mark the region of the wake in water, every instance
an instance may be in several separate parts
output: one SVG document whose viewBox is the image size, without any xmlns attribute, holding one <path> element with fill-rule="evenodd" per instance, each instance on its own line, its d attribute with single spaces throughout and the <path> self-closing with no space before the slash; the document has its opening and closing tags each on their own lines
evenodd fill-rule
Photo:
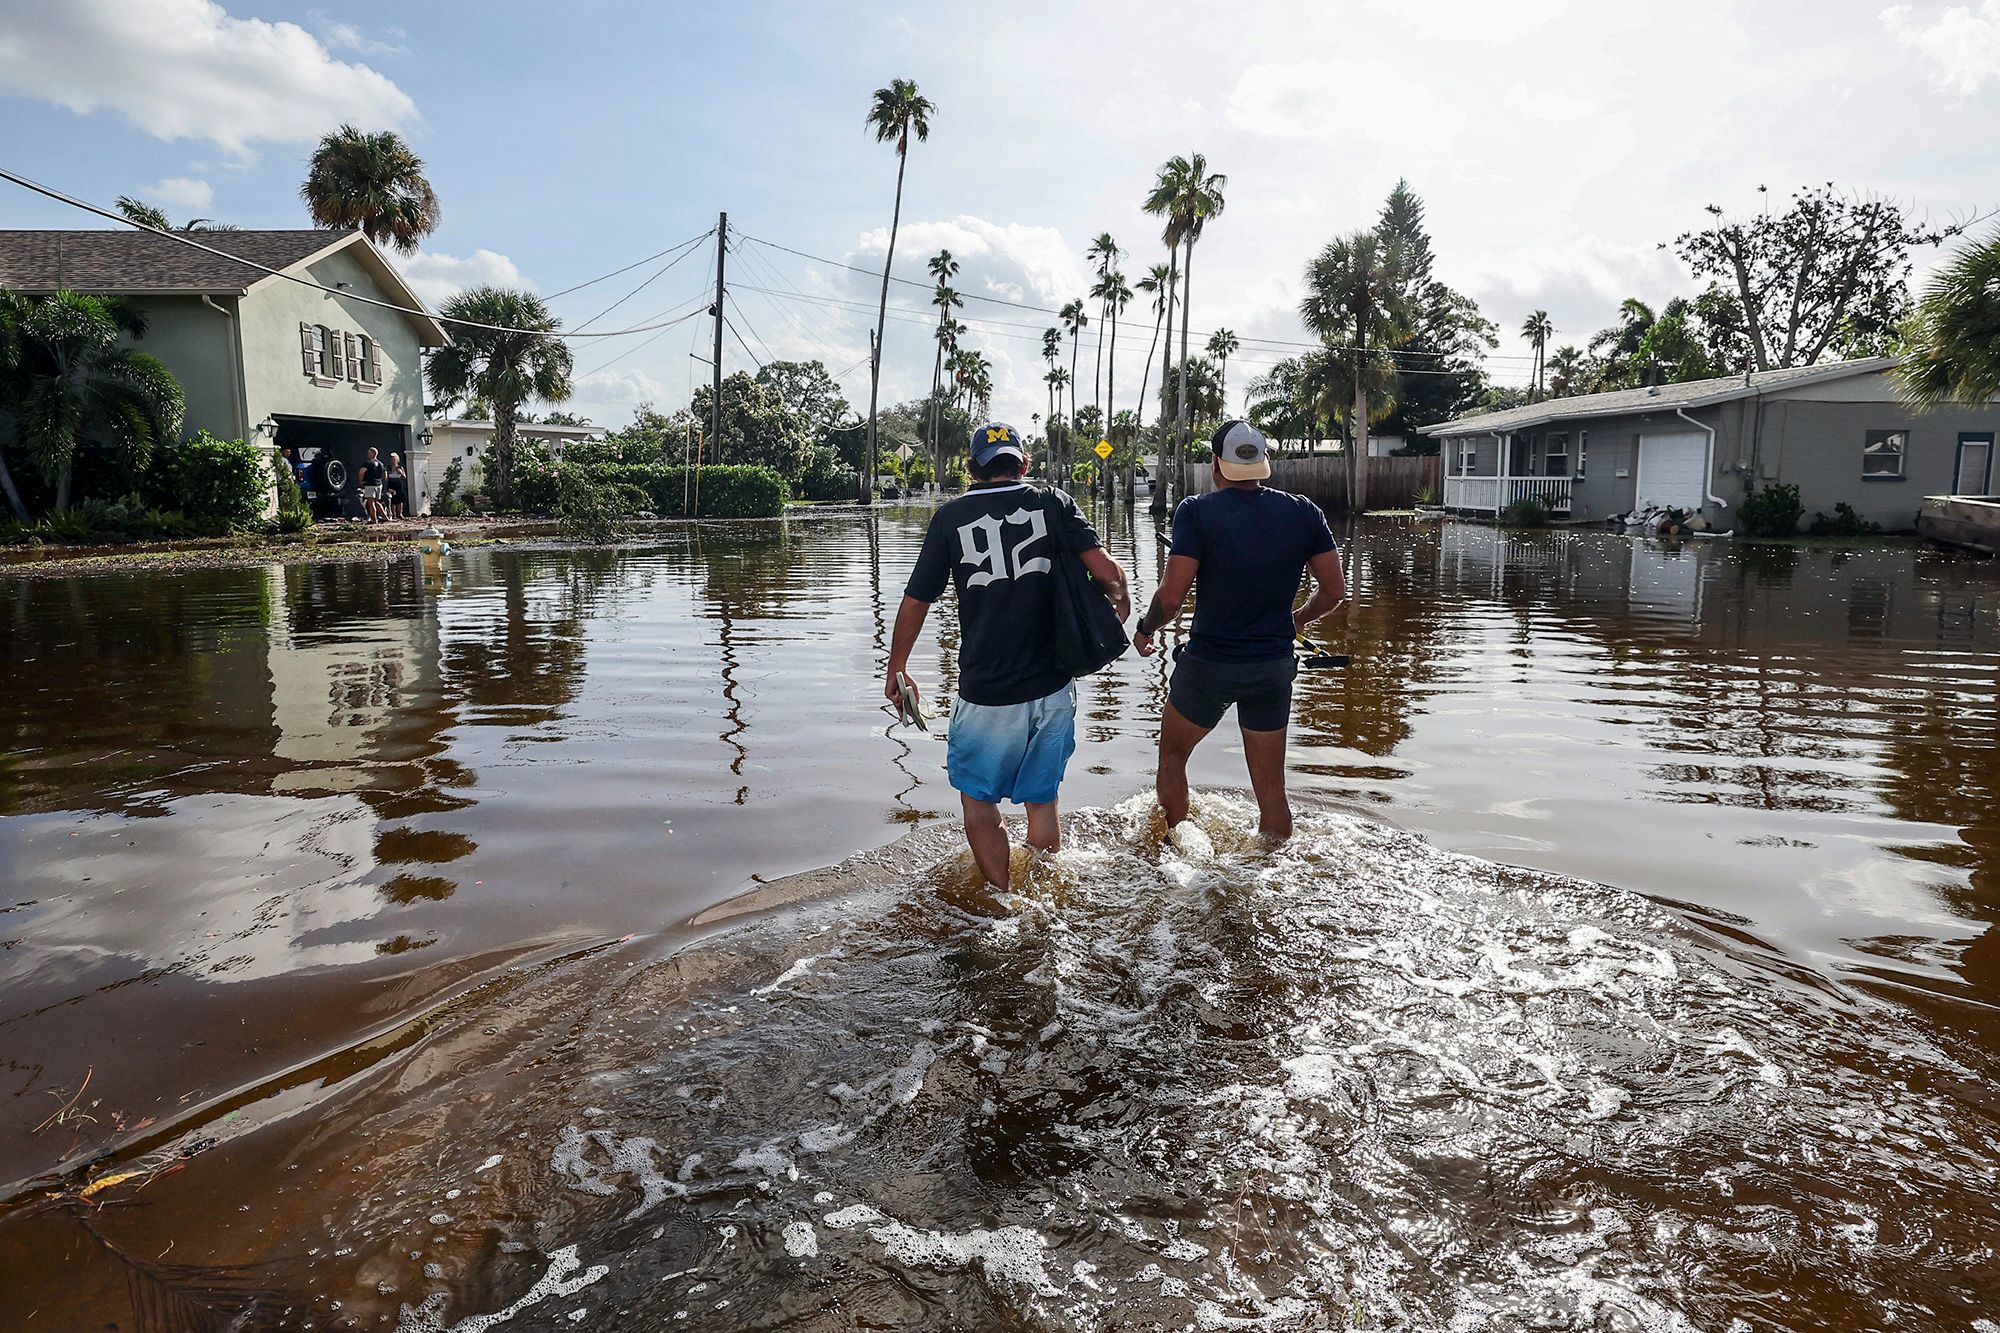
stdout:
<svg viewBox="0 0 2000 1333">
<path fill-rule="evenodd" d="M 750 922 L 669 961 L 641 966 L 578 1013 L 540 1015 L 552 1035 L 522 1052 L 462 1149 L 436 1144 L 352 1228 L 406 1333 L 525 1328 L 1358 1328 L 1362 1329 L 1972 1327 L 1997 1296 L 1994 1116 L 1975 1075 L 1925 1039 L 1889 1004 L 1782 973 L 1632 894 L 1442 853 L 1410 835 L 1340 813 L 1305 812 L 1294 840 L 1274 850 L 1234 832 L 1255 816 L 1240 797 L 1208 796 L 1171 841 L 1144 799 L 1076 816 L 1068 849 L 1034 868 L 1017 895 L 988 899 L 934 838 L 855 863 L 848 892 Z M 399 1127 L 413 1144 L 445 1122 L 434 1107 Z"/>
</svg>

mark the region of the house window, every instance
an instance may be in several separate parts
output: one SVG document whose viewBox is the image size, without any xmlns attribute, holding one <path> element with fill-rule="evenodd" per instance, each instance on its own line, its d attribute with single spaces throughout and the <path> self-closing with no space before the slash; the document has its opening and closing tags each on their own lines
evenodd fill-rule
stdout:
<svg viewBox="0 0 2000 1333">
<path fill-rule="evenodd" d="M 1544 475 L 1552 477 L 1567 477 L 1569 473 L 1569 437 L 1567 433 L 1551 433 L 1544 438 L 1545 450 L 1545 464 Z"/>
<path fill-rule="evenodd" d="M 320 366 L 321 379 L 338 380 L 343 379 L 343 349 L 342 334 L 326 326 L 318 326 L 317 331 L 321 353 Z"/>
<path fill-rule="evenodd" d="M 1461 475 L 1473 475 L 1476 467 L 1477 451 L 1473 437 L 1461 437 L 1459 443 L 1460 449 L 1459 470 Z"/>
<path fill-rule="evenodd" d="M 1904 474 L 1904 461 L 1908 432 L 1901 430 L 1878 430 L 1866 432 L 1862 464 L 1862 477 L 1901 478 Z"/>
<path fill-rule="evenodd" d="M 364 385 L 379 384 L 379 374 L 376 346 L 372 339 L 364 335 L 358 335 L 359 353 L 360 383 Z"/>
<path fill-rule="evenodd" d="M 1574 477 L 1580 481 L 1585 478 L 1586 471 L 1588 436 L 1587 430 L 1578 431 L 1576 463 Z"/>
</svg>

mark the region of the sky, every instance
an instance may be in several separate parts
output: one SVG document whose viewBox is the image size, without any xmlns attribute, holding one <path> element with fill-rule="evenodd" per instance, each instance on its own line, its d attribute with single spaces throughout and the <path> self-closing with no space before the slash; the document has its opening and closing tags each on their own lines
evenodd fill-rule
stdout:
<svg viewBox="0 0 2000 1333">
<path fill-rule="evenodd" d="M 1440 277 L 1476 299 L 1505 335 L 1489 366 L 1496 383 L 1526 384 L 1528 348 L 1516 333 L 1530 310 L 1548 309 L 1560 343 L 1585 343 L 1628 295 L 1658 303 L 1696 287 L 1663 243 L 1705 221 L 1707 203 L 1741 215 L 1817 182 L 1893 199 L 1939 222 L 2000 205 L 2000 0 L 1964 4 L 1778 0 L 1603 4 L 1601 0 L 1237 0 L 1225 5 L 1129 0 L 920 5 L 764 2 L 635 5 L 607 0 L 281 4 L 243 0 L 0 0 L 0 164 L 100 205 L 133 193 L 180 219 L 203 215 L 251 228 L 310 225 L 297 191 L 314 141 L 339 123 L 398 130 L 423 158 L 442 204 L 442 227 L 399 265 L 433 306 L 467 283 L 496 282 L 554 294 L 702 235 L 726 209 L 734 236 L 725 371 L 776 359 L 821 359 L 865 411 L 868 340 L 895 193 L 896 154 L 863 130 L 873 89 L 911 78 L 937 106 L 928 142 L 912 144 L 893 271 L 917 280 L 939 246 L 960 258 L 960 290 L 1042 310 L 967 301 L 972 343 L 994 361 L 994 414 L 1023 426 L 1046 406 L 1039 331 L 1091 282 L 1083 249 L 1106 230 L 1130 253 L 1120 264 L 1132 280 L 1164 257 L 1158 222 L 1139 207 L 1162 161 L 1198 151 L 1227 178 L 1226 206 L 1194 251 L 1193 331 L 1230 328 L 1244 344 L 1227 369 L 1234 408 L 1246 382 L 1308 338 L 1296 314 L 1304 265 L 1332 237 L 1369 225 L 1399 177 L 1424 199 Z M 702 313 L 661 332 L 576 341 L 576 409 L 600 424 L 621 425 L 641 402 L 678 408 L 706 367 L 711 326 Z M 715 257 L 708 241 L 551 300 L 568 326 L 613 332 L 704 309 Z M 896 287 L 884 346 L 883 403 L 921 396 L 934 364 L 926 291 Z M 0 182 L 0 227 L 96 226 L 90 218 Z M 1117 404 L 1131 407 L 1153 320 L 1140 300 L 1119 330 Z M 1079 380 L 1090 385 L 1096 332 L 1081 347 Z"/>
</svg>

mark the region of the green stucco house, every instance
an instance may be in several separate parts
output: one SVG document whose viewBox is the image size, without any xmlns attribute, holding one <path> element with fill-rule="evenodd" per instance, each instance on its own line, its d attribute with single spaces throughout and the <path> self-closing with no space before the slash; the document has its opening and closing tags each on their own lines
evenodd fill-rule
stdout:
<svg viewBox="0 0 2000 1333">
<path fill-rule="evenodd" d="M 446 331 L 363 233 L 321 230 L 207 231 L 186 234 L 208 250 L 139 230 L 0 231 L 0 286 L 33 295 L 65 289 L 123 297 L 144 312 L 147 328 L 135 344 L 162 361 L 176 377 L 185 393 L 187 429 L 295 450 L 315 464 L 315 508 L 323 515 L 360 513 L 353 494 L 357 467 L 369 447 L 401 455 L 409 475 L 412 512 L 425 512 L 433 487 L 423 401 L 423 352 L 448 342 Z"/>
</svg>

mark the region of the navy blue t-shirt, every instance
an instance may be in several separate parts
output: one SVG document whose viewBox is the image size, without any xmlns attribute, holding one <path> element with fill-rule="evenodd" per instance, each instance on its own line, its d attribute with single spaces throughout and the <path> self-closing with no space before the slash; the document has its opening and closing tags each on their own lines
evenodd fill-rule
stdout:
<svg viewBox="0 0 2000 1333">
<path fill-rule="evenodd" d="M 1054 664 L 1054 560 L 1102 545 L 1068 495 L 1016 483 L 974 487 L 939 508 L 931 520 L 905 593 L 929 604 L 942 596 L 948 583 L 957 589 L 960 623 L 960 696 L 974 705 L 1006 705 L 1041 699 L 1065 687 L 1072 679 Z M 1062 524 L 1062 531 L 1052 530 L 1051 518 Z"/>
<path fill-rule="evenodd" d="M 1182 500 L 1173 518 L 1171 554 L 1197 559 L 1194 620 L 1186 651 L 1199 658 L 1216 661 L 1256 661 L 1290 655 L 1295 637 L 1291 614 L 1304 572 L 1311 557 L 1336 549 L 1325 515 L 1307 498 L 1266 487 L 1251 489 L 1225 487 Z"/>
</svg>

